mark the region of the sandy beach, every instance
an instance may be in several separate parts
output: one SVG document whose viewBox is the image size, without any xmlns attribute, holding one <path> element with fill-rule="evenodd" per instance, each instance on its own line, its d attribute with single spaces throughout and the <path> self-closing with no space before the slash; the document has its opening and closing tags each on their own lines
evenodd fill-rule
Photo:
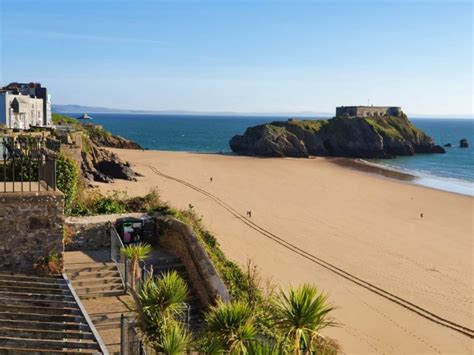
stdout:
<svg viewBox="0 0 474 355">
<path fill-rule="evenodd" d="M 409 354 L 433 353 L 454 354 L 468 354 L 474 351 L 473 339 L 440 323 L 446 320 L 461 328 L 473 329 L 473 236 L 474 198 L 431 189 L 345 167 L 323 158 L 307 159 L 265 159 L 220 155 L 154 151 L 115 150 L 123 159 L 132 162 L 135 170 L 144 175 L 138 182 L 117 181 L 112 184 L 99 184 L 103 191 L 124 190 L 131 196 L 145 194 L 156 187 L 164 200 L 179 208 L 187 208 L 190 203 L 203 218 L 205 224 L 217 237 L 225 253 L 232 259 L 243 265 L 249 257 L 259 266 L 263 274 L 282 287 L 310 281 L 326 292 L 337 309 L 333 314 L 340 327 L 327 330 L 326 334 L 338 340 L 346 353 Z M 244 222 L 246 210 L 252 211 L 251 223 Z"/>
</svg>

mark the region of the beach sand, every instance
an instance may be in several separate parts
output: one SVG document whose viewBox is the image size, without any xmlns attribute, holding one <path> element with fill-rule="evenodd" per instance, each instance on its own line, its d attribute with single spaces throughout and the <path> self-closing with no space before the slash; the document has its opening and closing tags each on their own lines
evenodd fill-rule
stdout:
<svg viewBox="0 0 474 355">
<path fill-rule="evenodd" d="M 323 158 L 307 159 L 265 159 L 220 155 L 154 151 L 114 150 L 122 158 L 131 162 L 136 170 L 144 175 L 138 182 L 117 181 L 113 184 L 99 184 L 103 191 L 126 190 L 129 196 L 142 195 L 156 187 L 165 201 L 180 209 L 192 204 L 210 230 L 215 234 L 227 256 L 243 265 L 252 258 L 264 275 L 283 287 L 310 281 L 327 293 L 331 302 L 337 307 L 334 316 L 340 327 L 326 330 L 325 334 L 337 339 L 345 352 L 367 354 L 474 353 L 473 339 L 436 323 L 358 284 L 278 243 L 244 222 L 209 195 L 185 185 L 183 181 L 208 192 L 245 217 L 247 209 L 252 211 L 252 222 L 315 257 L 439 316 L 473 330 L 473 198 L 427 188 L 345 167 Z M 159 176 L 153 166 L 168 177 Z"/>
</svg>

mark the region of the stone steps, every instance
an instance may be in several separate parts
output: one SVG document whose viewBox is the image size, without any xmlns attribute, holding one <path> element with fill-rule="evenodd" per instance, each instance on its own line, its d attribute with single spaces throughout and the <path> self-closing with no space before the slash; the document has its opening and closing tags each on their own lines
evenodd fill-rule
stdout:
<svg viewBox="0 0 474 355">
<path fill-rule="evenodd" d="M 107 263 L 98 262 L 94 263 L 84 263 L 68 264 L 66 265 L 68 276 L 71 280 L 75 275 L 82 273 L 89 272 L 99 272 L 116 271 L 116 267 L 115 263 Z"/>
<path fill-rule="evenodd" d="M 101 353 L 99 344 L 69 288 L 66 281 L 61 277 L 47 277 L 0 272 L 0 354 L 42 354 Z"/>
<path fill-rule="evenodd" d="M 17 346 L 21 343 L 21 348 L 26 349 L 43 349 L 45 348 L 53 350 L 61 350 L 65 348 L 72 349 L 92 349 L 98 351 L 100 350 L 96 342 L 86 342 L 70 340 L 65 341 L 63 340 L 54 340 L 48 339 L 44 340 L 40 339 L 29 339 L 17 337 L 4 337 L 0 336 L 0 347 Z"/>
<path fill-rule="evenodd" d="M 2 320 L 1 323 L 2 327 L 21 329 L 55 330 L 58 331 L 64 330 L 85 331 L 90 331 L 89 326 L 85 323 L 81 323 L 47 322 L 37 321 L 21 320 Z"/>
<path fill-rule="evenodd" d="M 31 283 L 34 282 L 34 287 L 40 289 L 47 289 L 64 290 L 68 290 L 67 284 L 66 283 L 62 283 L 58 284 L 59 283 L 40 282 L 36 282 L 29 280 L 20 280 L 2 279 L 0 276 L 0 286 L 4 287 L 8 286 L 15 287 L 29 287 L 33 284 Z"/>
<path fill-rule="evenodd" d="M 57 331 L 53 330 L 33 329 L 24 328 L 20 333 L 17 328 L 11 328 L 0 326 L 0 333 L 4 336 L 14 337 L 21 338 L 42 339 L 46 339 L 61 340 L 65 338 L 69 339 L 73 339 L 94 340 L 95 338 L 91 332 L 78 331 L 70 330 Z"/>
<path fill-rule="evenodd" d="M 116 275 L 106 277 L 102 278 L 97 277 L 95 278 L 84 278 L 82 277 L 71 281 L 75 289 L 78 289 L 85 286 L 91 286 L 105 284 L 103 285 L 110 284 L 118 284 L 116 283 L 122 284 L 122 281 L 120 277 L 120 275 L 117 271 Z"/>
<path fill-rule="evenodd" d="M 69 289 L 61 288 L 53 288 L 37 287 L 36 285 L 32 286 L 23 285 L 17 286 L 18 285 L 12 286 L 5 286 L 0 284 L 0 292 L 5 291 L 5 292 L 30 293 L 40 293 L 46 295 L 60 295 L 69 294 Z"/>
<path fill-rule="evenodd" d="M 115 282 L 111 283 L 101 284 L 89 286 L 74 287 L 76 291 L 76 293 L 80 296 L 86 294 L 111 291 L 124 290 L 123 285 L 120 280 L 116 280 Z"/>
<path fill-rule="evenodd" d="M 0 325 L 3 320 L 23 320 L 38 321 L 51 322 L 82 323 L 87 323 L 83 315 L 78 316 L 73 314 L 66 314 L 58 315 L 35 313 L 29 313 L 13 312 L 10 311 L 6 312 L 0 312 Z"/>
<path fill-rule="evenodd" d="M 39 301 L 43 300 L 56 301 L 63 301 L 74 302 L 73 296 L 65 293 L 63 294 L 45 294 L 37 292 L 33 293 L 34 292 L 12 292 L 0 291 L 0 298 L 9 298 L 23 300 L 32 300 Z"/>
<path fill-rule="evenodd" d="M 24 281 L 38 283 L 47 283 L 55 285 L 67 285 L 66 281 L 61 277 L 57 277 L 41 276 L 22 274 L 11 272 L 0 272 L 0 279 L 4 280 L 17 281 Z"/>
<path fill-rule="evenodd" d="M 82 314 L 79 308 L 67 307 L 62 307 L 58 308 L 54 307 L 46 307 L 26 305 L 20 305 L 8 303 L 4 303 L 0 301 L 0 312 L 5 312 L 28 313 L 34 313 L 52 315 L 61 315 L 65 314 L 70 315 L 82 315 Z"/>
<path fill-rule="evenodd" d="M 84 281 L 92 281 L 96 279 L 108 278 L 113 277 L 113 278 L 118 277 L 120 277 L 120 274 L 117 269 L 113 270 L 104 271 L 96 272 L 98 271 L 84 272 L 77 272 L 73 274 L 68 274 L 68 276 L 71 281 L 71 282 L 75 282 L 79 280 Z"/>
<path fill-rule="evenodd" d="M 88 262 L 84 263 L 72 263 L 66 264 L 66 271 L 77 294 L 82 299 L 88 299 L 123 295 L 125 292 L 120 274 L 115 263 L 101 262 Z"/>
<path fill-rule="evenodd" d="M 77 307 L 77 303 L 73 301 L 51 300 L 37 300 L 30 298 L 18 299 L 10 297 L 0 297 L 0 304 L 8 304 L 14 306 L 24 306 L 35 307 L 58 308 L 73 308 Z"/>
<path fill-rule="evenodd" d="M 81 299 L 90 299 L 97 298 L 108 297 L 119 296 L 124 295 L 125 291 L 122 289 L 120 290 L 102 291 L 98 292 L 94 292 L 82 294 L 80 296 Z"/>
</svg>

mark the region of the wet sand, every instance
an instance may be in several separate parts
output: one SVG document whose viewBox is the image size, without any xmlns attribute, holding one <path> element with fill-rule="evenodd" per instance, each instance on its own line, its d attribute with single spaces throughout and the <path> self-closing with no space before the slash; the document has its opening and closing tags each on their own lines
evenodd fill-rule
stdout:
<svg viewBox="0 0 474 355">
<path fill-rule="evenodd" d="M 242 264 L 249 258 L 253 259 L 265 275 L 282 287 L 310 281 L 326 292 L 337 309 L 333 314 L 341 326 L 324 333 L 338 340 L 346 353 L 405 353 L 418 354 L 422 353 L 467 354 L 474 352 L 472 339 L 403 304 L 407 302 L 461 327 L 473 329 L 473 198 L 414 185 L 409 183 L 356 170 L 324 158 L 306 159 L 263 159 L 231 156 L 152 151 L 114 150 L 124 159 L 133 163 L 136 170 L 144 175 L 138 182 L 117 181 L 113 184 L 99 184 L 103 191 L 126 190 L 130 196 L 144 194 L 157 187 L 164 199 L 180 209 L 192 204 L 210 230 L 216 235 L 225 253 L 231 258 Z M 253 211 L 250 223 L 244 223 L 247 209 Z M 399 297 L 404 302 L 396 302 L 383 292 Z M 340 270 L 352 276 L 346 277 L 336 270 Z M 382 291 L 378 292 L 367 285 L 372 285 Z M 286 243 L 278 243 L 275 236 Z"/>
</svg>

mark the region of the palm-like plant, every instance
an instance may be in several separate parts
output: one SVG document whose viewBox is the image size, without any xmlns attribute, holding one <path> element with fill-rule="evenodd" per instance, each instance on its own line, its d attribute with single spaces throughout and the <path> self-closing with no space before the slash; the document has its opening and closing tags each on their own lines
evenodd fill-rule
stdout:
<svg viewBox="0 0 474 355">
<path fill-rule="evenodd" d="M 254 323 L 253 310 L 245 303 L 238 301 L 228 303 L 218 302 L 219 303 L 211 308 L 205 318 L 206 329 L 211 339 L 216 340 L 221 344 L 224 351 L 228 351 L 237 354 L 248 354 L 247 346 L 249 342 L 255 338 L 257 331 Z"/>
<path fill-rule="evenodd" d="M 145 260 L 149 256 L 152 251 L 151 245 L 144 243 L 140 243 L 138 244 L 131 244 L 124 247 L 121 250 L 122 255 L 127 259 L 130 260 L 131 276 L 132 274 L 131 285 L 132 289 L 135 289 L 135 280 L 140 277 L 140 273 L 139 262 Z"/>
<path fill-rule="evenodd" d="M 320 330 L 326 327 L 336 325 L 329 319 L 329 313 L 334 309 L 327 301 L 327 297 L 323 294 L 318 292 L 317 288 L 309 284 L 304 284 L 295 289 L 291 287 L 287 294 L 281 291 L 275 303 L 275 321 L 278 327 L 285 333 L 287 338 L 291 340 L 294 354 L 299 354 L 302 347 L 309 350 L 313 348 L 316 339 L 321 336 Z"/>
<path fill-rule="evenodd" d="M 260 339 L 262 340 L 253 341 L 249 343 L 247 347 L 248 355 L 278 355 L 284 353 L 284 349 L 283 345 L 276 341 L 268 340 Z"/>
<path fill-rule="evenodd" d="M 175 322 L 174 322 L 167 326 L 161 337 L 159 344 L 156 344 L 155 349 L 161 351 L 167 355 L 179 355 L 184 354 L 187 348 L 191 342 L 191 337 L 188 331 L 181 325 Z"/>
<path fill-rule="evenodd" d="M 162 274 L 158 277 L 154 279 L 153 278 L 146 280 L 143 284 L 138 287 L 137 294 L 142 308 L 145 314 L 156 314 L 163 318 L 169 319 L 181 316 L 185 309 L 185 302 L 188 296 L 189 292 L 186 282 L 180 277 L 176 271 L 170 271 Z"/>
<path fill-rule="evenodd" d="M 169 329 L 173 330 L 173 337 L 168 339 L 167 343 L 170 347 L 179 338 L 178 333 L 182 335 L 181 339 L 189 339 L 188 335 L 184 336 L 181 330 L 183 329 L 177 325 L 177 320 L 184 312 L 186 308 L 185 303 L 189 292 L 186 282 L 174 271 L 162 273 L 161 277 L 147 279 L 144 283 L 139 285 L 136 292 L 131 292 L 136 300 L 137 308 L 137 312 L 141 321 L 141 328 L 143 333 L 150 341 L 161 349 L 163 340 Z M 174 327 L 178 326 L 178 329 Z"/>
</svg>

